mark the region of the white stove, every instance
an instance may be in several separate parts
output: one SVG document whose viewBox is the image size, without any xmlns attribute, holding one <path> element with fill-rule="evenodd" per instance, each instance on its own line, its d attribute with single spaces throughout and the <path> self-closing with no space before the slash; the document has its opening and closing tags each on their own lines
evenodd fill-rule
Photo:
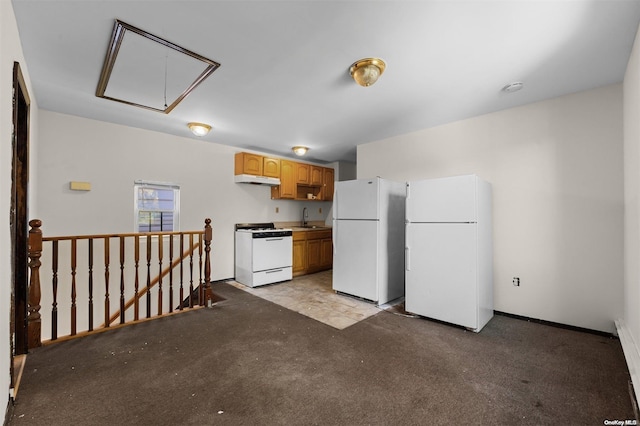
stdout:
<svg viewBox="0 0 640 426">
<path fill-rule="evenodd" d="M 288 280 L 292 280 L 292 229 L 276 228 L 273 223 L 246 223 L 235 225 L 235 280 L 250 287 L 254 287 Z"/>
</svg>

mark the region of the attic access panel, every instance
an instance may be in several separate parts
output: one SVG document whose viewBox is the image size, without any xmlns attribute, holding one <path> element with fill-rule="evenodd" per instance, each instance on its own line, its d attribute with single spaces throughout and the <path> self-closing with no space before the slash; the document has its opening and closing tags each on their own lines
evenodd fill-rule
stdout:
<svg viewBox="0 0 640 426">
<path fill-rule="evenodd" d="M 130 105 L 168 114 L 193 90 L 214 71 L 219 68 L 220 64 L 168 41 L 118 20 L 116 20 L 95 96 Z"/>
</svg>

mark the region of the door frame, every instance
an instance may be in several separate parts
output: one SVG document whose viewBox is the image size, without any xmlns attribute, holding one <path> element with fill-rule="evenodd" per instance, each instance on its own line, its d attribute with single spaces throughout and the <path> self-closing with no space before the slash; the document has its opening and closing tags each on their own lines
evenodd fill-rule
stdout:
<svg viewBox="0 0 640 426">
<path fill-rule="evenodd" d="M 28 353 L 28 327 L 27 322 L 28 306 L 28 194 L 29 158 L 30 99 L 25 81 L 19 63 L 14 61 L 13 74 L 12 119 L 12 176 L 10 219 L 11 243 L 11 304 L 10 327 L 11 373 L 11 386 L 14 387 L 15 376 L 13 366 L 14 356 Z"/>
</svg>

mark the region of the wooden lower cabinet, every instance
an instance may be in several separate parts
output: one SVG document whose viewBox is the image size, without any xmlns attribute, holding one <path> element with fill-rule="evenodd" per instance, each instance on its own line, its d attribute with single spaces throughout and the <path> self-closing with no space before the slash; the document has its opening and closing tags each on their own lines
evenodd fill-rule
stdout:
<svg viewBox="0 0 640 426">
<path fill-rule="evenodd" d="M 321 260 L 321 239 L 313 239 L 311 240 L 307 240 L 307 256 L 308 262 L 307 267 L 308 271 L 313 271 L 320 270 Z"/>
<path fill-rule="evenodd" d="M 320 267 L 324 269 L 332 269 L 333 254 L 333 250 L 332 237 L 329 238 L 325 238 L 321 240 L 320 255 Z"/>
<path fill-rule="evenodd" d="M 293 251 L 292 268 L 292 272 L 293 276 L 302 275 L 306 273 L 307 267 L 307 260 L 306 239 L 305 232 L 293 232 Z"/>
<path fill-rule="evenodd" d="M 332 231 L 328 229 L 313 231 L 294 231 L 293 236 L 293 276 L 303 275 L 313 273 L 332 268 L 333 253 L 332 244 Z"/>
</svg>

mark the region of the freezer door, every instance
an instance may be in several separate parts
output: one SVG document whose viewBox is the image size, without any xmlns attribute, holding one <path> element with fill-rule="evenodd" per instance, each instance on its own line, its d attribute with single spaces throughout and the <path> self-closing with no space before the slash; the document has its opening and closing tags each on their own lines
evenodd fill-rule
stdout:
<svg viewBox="0 0 640 426">
<path fill-rule="evenodd" d="M 406 209 L 407 221 L 412 222 L 477 222 L 477 205 L 476 198 L 477 176 L 471 175 L 445 178 L 421 180 L 408 182 L 407 189 Z"/>
<path fill-rule="evenodd" d="M 378 275 L 377 271 L 378 241 L 379 230 L 377 221 L 349 220 L 335 220 L 333 229 L 334 240 L 333 275 L 333 290 L 372 301 L 377 302 Z"/>
<path fill-rule="evenodd" d="M 478 305 L 476 224 L 451 223 L 447 224 L 420 224 L 408 223 L 406 237 L 407 243 L 405 273 L 406 282 L 405 295 L 405 309 L 409 312 L 474 329 L 478 328 L 477 313 Z"/>
<path fill-rule="evenodd" d="M 335 187 L 333 210 L 334 219 L 352 219 L 375 220 L 380 219 L 379 206 L 379 178 L 372 179 L 363 179 L 348 181 L 336 182 Z"/>
</svg>

